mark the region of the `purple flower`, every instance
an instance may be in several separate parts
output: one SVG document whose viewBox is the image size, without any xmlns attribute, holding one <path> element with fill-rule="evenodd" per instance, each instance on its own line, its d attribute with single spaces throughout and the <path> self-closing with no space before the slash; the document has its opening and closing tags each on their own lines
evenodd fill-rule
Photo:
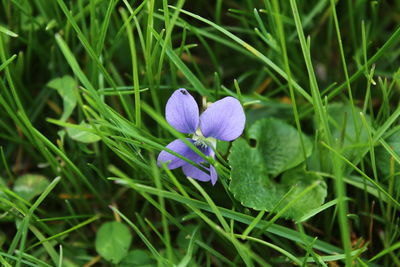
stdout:
<svg viewBox="0 0 400 267">
<path fill-rule="evenodd" d="M 180 132 L 193 135 L 186 139 L 192 143 L 203 153 L 207 156 L 215 157 L 214 150 L 216 146 L 216 140 L 231 141 L 237 138 L 242 134 L 245 124 L 245 116 L 244 111 L 240 103 L 236 98 L 230 97 L 226 97 L 212 104 L 199 116 L 199 109 L 195 100 L 186 89 L 181 88 L 175 91 L 169 99 L 166 105 L 166 119 L 170 125 Z M 187 177 L 196 179 L 200 181 L 211 181 L 214 186 L 218 177 L 215 168 L 211 165 L 208 167 L 203 164 L 207 162 L 180 139 L 176 139 L 165 147 L 204 167 L 204 171 L 166 151 L 162 150 L 158 157 L 158 165 L 169 162 L 168 168 L 172 170 L 181 167 L 184 173 Z"/>
</svg>

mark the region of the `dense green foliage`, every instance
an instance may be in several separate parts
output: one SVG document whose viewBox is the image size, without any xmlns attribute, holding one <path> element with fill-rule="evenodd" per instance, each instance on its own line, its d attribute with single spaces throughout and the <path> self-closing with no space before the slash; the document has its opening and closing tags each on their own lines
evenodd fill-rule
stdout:
<svg viewBox="0 0 400 267">
<path fill-rule="evenodd" d="M 336 0 L 240 0 L 193 1 L 117 0 L 0 0 L 0 266 L 261 266 L 400 266 L 400 131 L 399 120 L 400 60 L 400 1 Z M 187 178 L 179 171 L 157 166 L 157 154 L 173 139 L 187 137 L 172 128 L 164 119 L 165 104 L 172 92 L 181 87 L 188 89 L 202 107 L 227 95 L 240 100 L 246 112 L 247 123 L 243 136 L 232 143 L 217 142 L 217 159 L 206 158 L 217 170 L 219 178 L 215 186 Z"/>
</svg>

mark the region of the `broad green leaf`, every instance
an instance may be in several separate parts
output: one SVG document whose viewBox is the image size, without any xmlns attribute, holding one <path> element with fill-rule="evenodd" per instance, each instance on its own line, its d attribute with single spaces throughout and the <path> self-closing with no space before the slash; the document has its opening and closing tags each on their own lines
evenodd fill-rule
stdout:
<svg viewBox="0 0 400 267">
<path fill-rule="evenodd" d="M 361 109 L 354 107 L 355 116 L 354 118 L 352 108 L 350 105 L 341 103 L 333 103 L 328 106 L 327 112 L 329 116 L 329 124 L 332 136 L 335 143 L 335 147 L 340 146 L 340 153 L 346 158 L 351 161 L 356 158 L 358 154 L 363 147 L 368 145 L 368 132 L 360 116 Z M 308 166 L 310 170 L 326 172 L 332 172 L 332 162 L 330 157 L 323 156 L 330 153 L 327 148 L 320 146 L 315 149 L 313 154 L 309 159 Z M 346 166 L 344 171 L 345 175 L 349 175 L 352 170 L 350 167 Z M 364 114 L 365 119 L 368 124 L 370 123 L 370 118 L 368 115 Z"/>
<path fill-rule="evenodd" d="M 321 177 L 315 174 L 307 172 L 301 168 L 291 169 L 283 173 L 279 182 L 272 178 L 283 171 L 296 166 L 303 162 L 304 158 L 300 142 L 298 133 L 293 127 L 275 119 L 267 119 L 255 123 L 249 130 L 249 136 L 257 145 L 251 146 L 243 139 L 239 139 L 234 142 L 228 159 L 231 167 L 231 181 L 229 187 L 235 198 L 245 206 L 253 209 L 279 212 L 294 199 L 296 199 L 287 210 L 283 213 L 283 217 L 295 219 L 299 218 L 309 211 L 323 204 L 326 194 L 326 185 Z M 307 155 L 311 154 L 311 144 L 305 135 L 303 138 L 306 148 Z M 319 183 L 303 196 L 299 196 L 303 191 L 316 183 Z"/>
<path fill-rule="evenodd" d="M 293 127 L 280 120 L 274 119 L 263 119 L 252 125 L 249 130 L 249 138 L 256 142 L 256 148 L 262 157 L 263 163 L 268 174 L 274 177 L 286 170 L 295 167 L 305 160 L 300 138 L 298 131 Z M 312 149 L 312 145 L 309 139 L 304 135 L 302 135 L 306 154 L 308 157 L 311 153 Z"/>
<path fill-rule="evenodd" d="M 49 184 L 49 182 L 47 178 L 41 175 L 33 174 L 25 174 L 25 175 L 18 177 L 14 184 L 13 191 L 19 195 L 26 200 L 29 201 L 36 196 L 41 194 L 46 188 Z"/>
<path fill-rule="evenodd" d="M 316 183 L 317 185 L 312 189 L 293 203 L 290 207 L 287 213 L 287 216 L 293 218 L 299 218 L 303 216 L 310 211 L 322 205 L 327 195 L 327 186 L 322 177 L 314 173 L 308 172 L 303 169 L 296 168 L 288 171 L 283 174 L 281 179 L 280 188 L 285 194 L 289 189 L 293 188 L 290 194 L 280 206 L 281 207 L 293 200 L 309 187 Z"/>
<path fill-rule="evenodd" d="M 115 264 L 120 262 L 125 256 L 126 258 L 132 239 L 132 237 L 128 227 L 124 224 L 119 222 L 107 222 L 101 226 L 96 234 L 96 239 L 95 243 L 96 251 L 105 259 Z"/>
<path fill-rule="evenodd" d="M 94 129 L 89 125 L 83 121 L 78 125 L 81 127 L 77 128 L 67 127 L 66 130 L 70 138 L 77 141 L 84 143 L 91 143 L 99 141 L 101 138 L 97 135 L 89 131 L 89 130 Z"/>
<path fill-rule="evenodd" d="M 131 250 L 118 266 L 121 267 L 150 267 L 157 266 L 157 265 L 154 259 L 152 259 L 150 255 L 147 251 L 139 249 L 134 249 L 136 250 Z"/>
<path fill-rule="evenodd" d="M 65 121 L 69 118 L 77 104 L 77 98 L 75 93 L 75 89 L 78 86 L 76 81 L 70 76 L 67 75 L 59 78 L 56 78 L 48 82 L 47 86 L 53 89 L 57 90 L 57 91 L 63 100 L 63 111 L 62 116 L 60 119 L 61 121 Z"/>
<path fill-rule="evenodd" d="M 395 190 L 400 194 L 400 165 L 398 164 L 384 147 L 380 146 L 380 147 L 376 148 L 376 156 L 377 166 L 384 179 L 389 179 L 389 183 L 393 182 Z M 388 138 L 387 143 L 397 155 L 400 155 L 400 131 L 394 134 Z"/>
<path fill-rule="evenodd" d="M 217 151 L 222 155 L 226 155 L 228 152 L 230 143 L 226 141 L 217 140 Z"/>
<path fill-rule="evenodd" d="M 352 107 L 349 105 L 341 103 L 334 103 L 329 105 L 328 109 L 328 113 L 330 117 L 330 126 L 332 133 L 332 137 L 337 141 L 342 143 L 342 154 L 350 160 L 354 158 L 357 154 L 362 144 L 367 145 L 368 143 L 368 133 L 363 122 L 362 121 L 360 115 L 361 110 L 357 107 L 354 107 L 355 117 L 353 116 Z M 364 115 L 368 123 L 370 122 L 370 118 L 368 115 Z"/>
</svg>

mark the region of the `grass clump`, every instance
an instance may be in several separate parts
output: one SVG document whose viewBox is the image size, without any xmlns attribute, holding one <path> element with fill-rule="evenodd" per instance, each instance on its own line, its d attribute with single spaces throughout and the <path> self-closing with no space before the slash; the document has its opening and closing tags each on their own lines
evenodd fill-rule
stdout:
<svg viewBox="0 0 400 267">
<path fill-rule="evenodd" d="M 399 224 L 400 192 L 399 98 L 400 80 L 399 57 L 399 3 L 372 1 L 277 1 L 200 1 L 36 0 L 32 1 L 2 0 L 0 4 L 0 198 L 0 262 L 2 266 L 320 266 L 400 266 Z M 181 171 L 157 165 L 157 156 L 172 139 L 188 137 L 176 130 L 165 121 L 165 103 L 177 88 L 185 88 L 194 96 L 201 108 L 226 96 L 234 96 L 243 105 L 246 115 L 246 128 L 241 138 L 231 143 L 218 140 L 215 158 L 206 157 L 193 145 L 195 151 L 216 168 L 219 178 L 215 186 L 186 178 Z"/>
</svg>

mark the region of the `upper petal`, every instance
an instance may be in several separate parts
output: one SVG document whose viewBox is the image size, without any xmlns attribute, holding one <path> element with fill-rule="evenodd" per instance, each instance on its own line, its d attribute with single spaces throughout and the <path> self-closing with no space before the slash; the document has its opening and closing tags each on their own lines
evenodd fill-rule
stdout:
<svg viewBox="0 0 400 267">
<path fill-rule="evenodd" d="M 189 93 L 186 89 L 180 88 L 173 93 L 167 102 L 166 107 L 166 119 L 170 125 L 180 132 L 185 133 L 194 133 L 198 127 L 199 123 L 199 111 L 198 106 L 195 100 Z"/>
<path fill-rule="evenodd" d="M 177 139 L 167 145 L 166 148 L 170 149 L 178 154 L 195 162 L 198 162 L 201 157 L 197 154 L 185 144 L 182 140 L 178 139 Z M 157 160 L 157 164 L 161 167 L 161 163 L 167 163 L 169 160 L 168 169 L 174 169 L 182 166 L 187 163 L 188 164 L 186 161 L 164 150 L 160 152 L 160 153 Z M 194 142 L 193 140 L 188 138 L 189 142 Z"/>
<path fill-rule="evenodd" d="M 230 97 L 226 97 L 210 105 L 202 114 L 200 118 L 200 128 L 202 132 L 205 137 L 213 137 L 220 140 L 226 141 L 230 141 L 235 139 L 239 137 L 242 133 L 244 129 L 246 120 L 244 111 L 241 104 L 236 98 Z"/>
</svg>

